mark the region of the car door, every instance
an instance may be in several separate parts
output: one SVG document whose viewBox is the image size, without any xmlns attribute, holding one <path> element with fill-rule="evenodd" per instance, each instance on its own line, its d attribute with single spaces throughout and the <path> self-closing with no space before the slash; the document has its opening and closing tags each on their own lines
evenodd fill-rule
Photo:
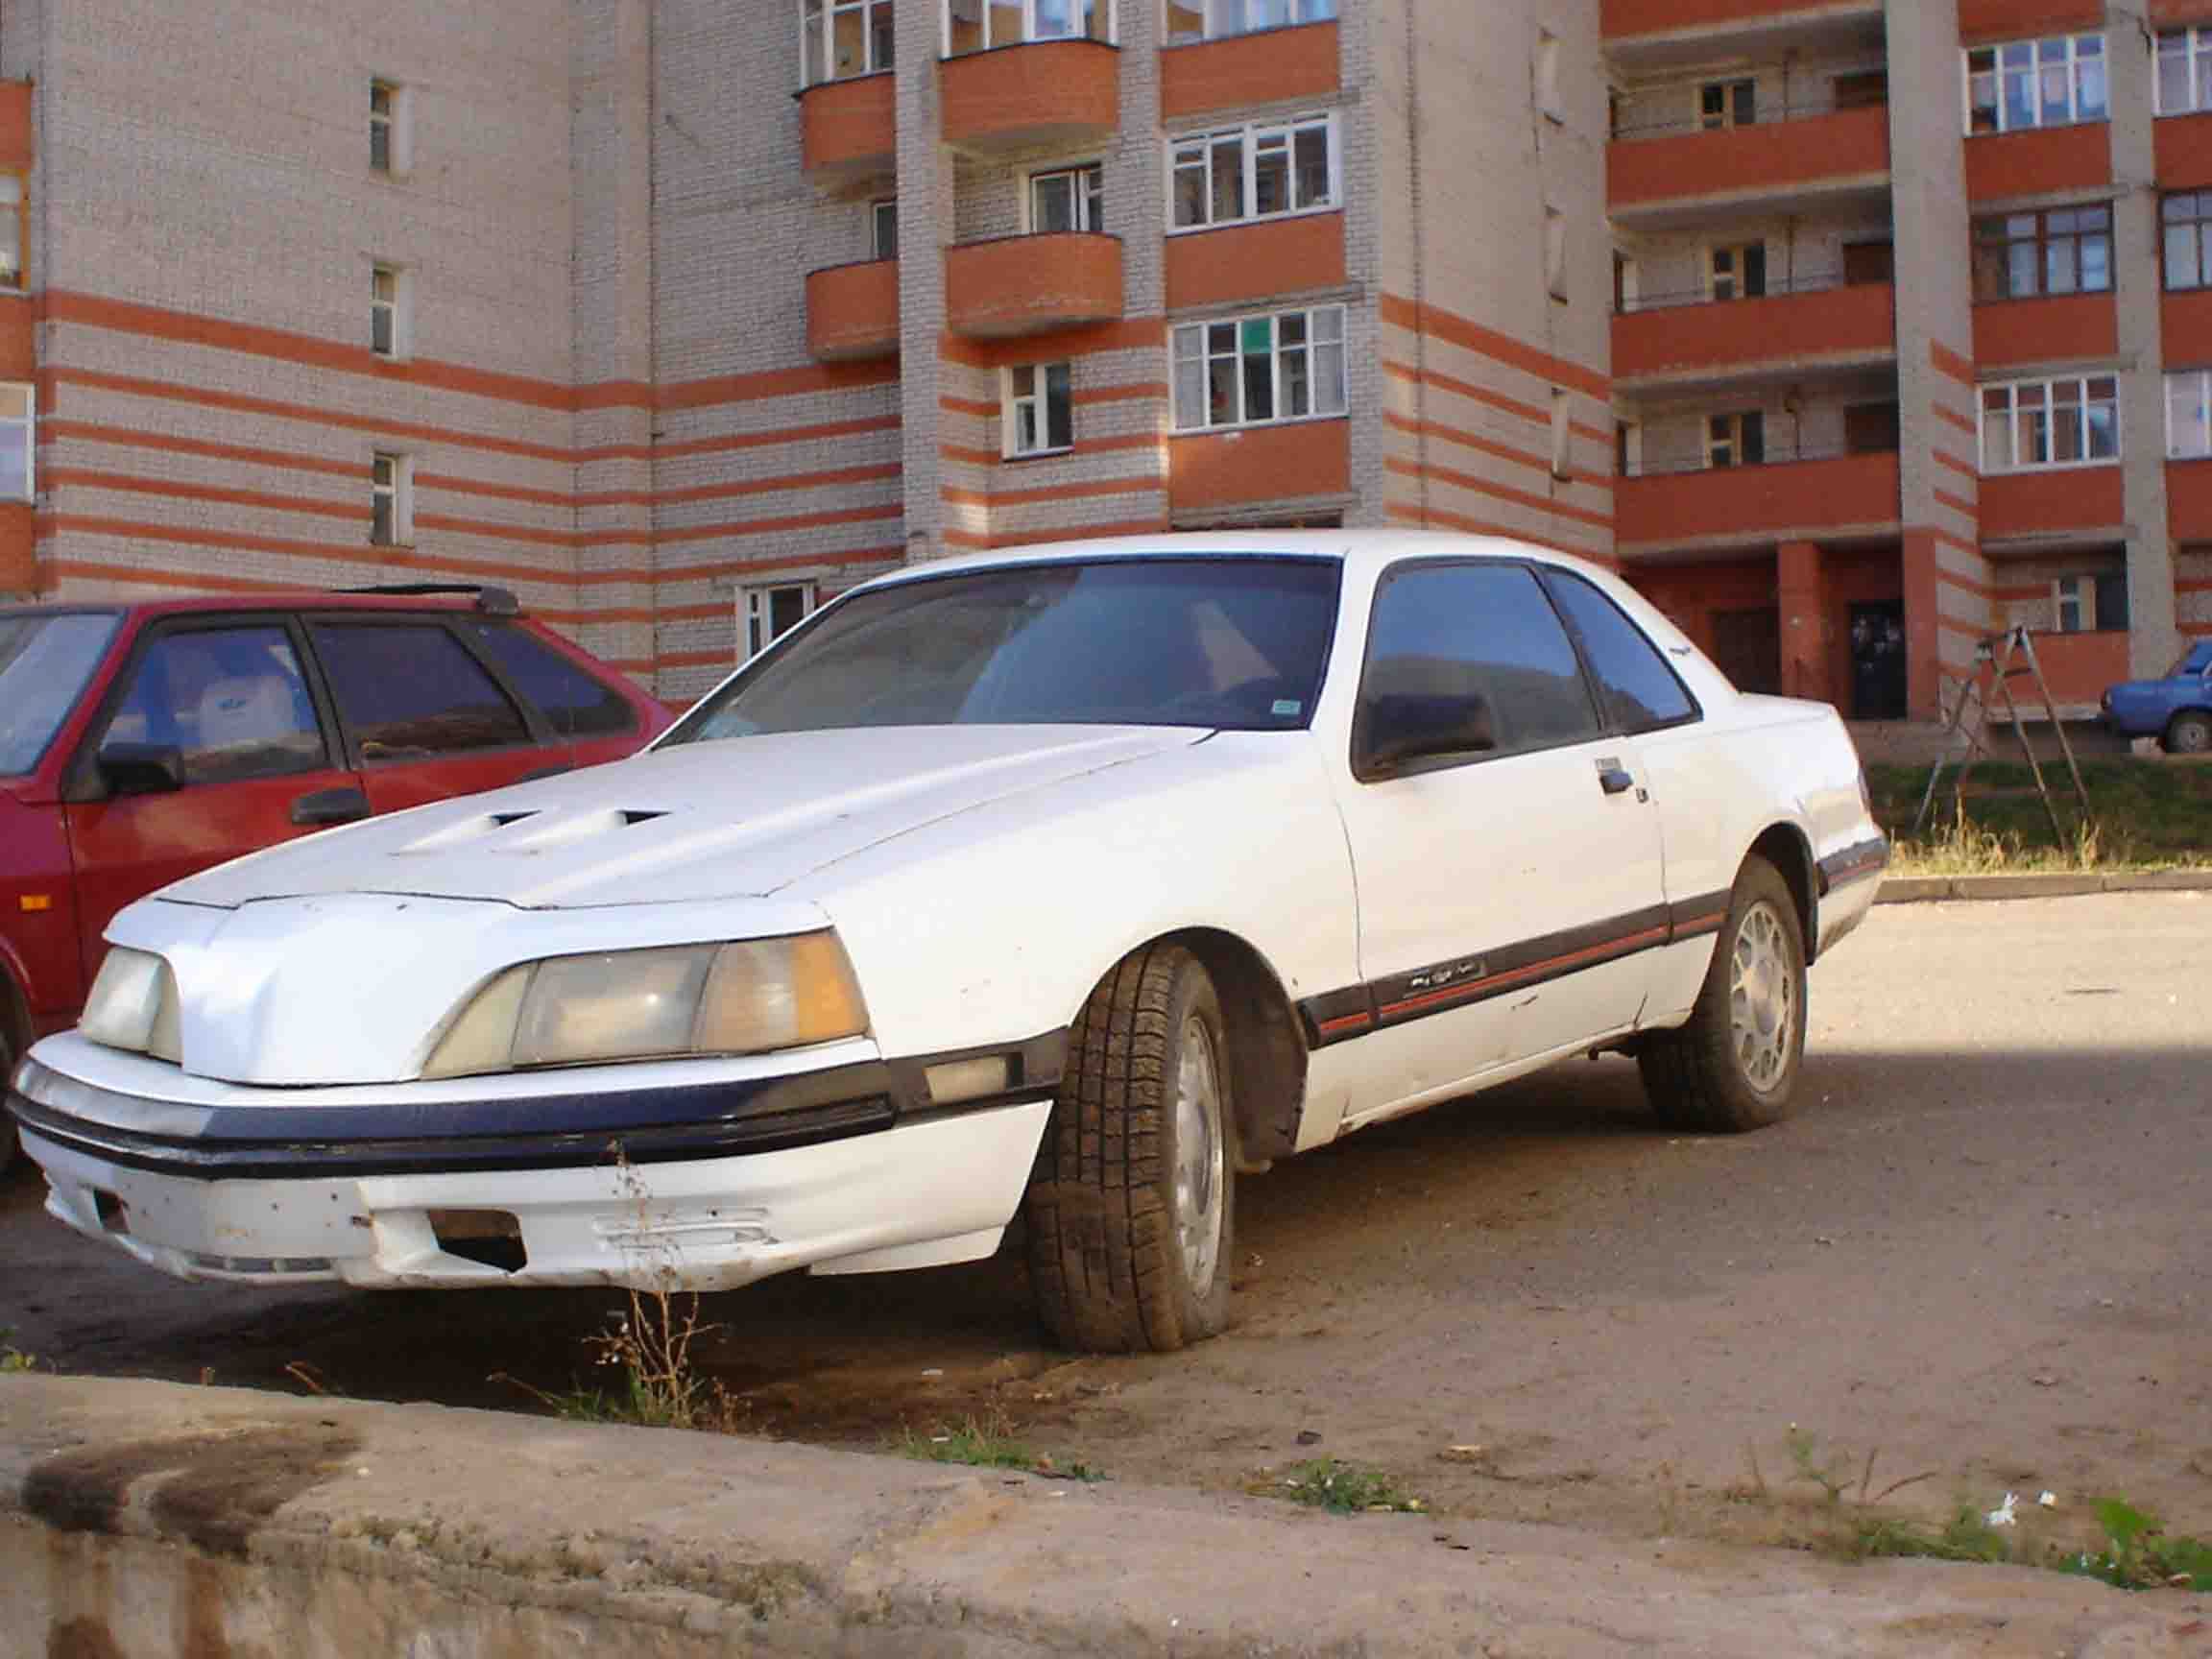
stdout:
<svg viewBox="0 0 2212 1659">
<path fill-rule="evenodd" d="M 1609 733 L 1570 636 L 1531 565 L 1505 560 L 1413 560 L 1392 566 L 1378 582 L 1354 727 L 1352 763 L 1337 784 L 1358 882 L 1361 968 L 1374 1016 L 1371 1062 L 1352 1116 L 1376 1116 L 1494 1069 L 1632 1027 L 1645 994 L 1641 952 L 1666 938 L 1659 833 L 1631 745 Z M 1472 723 L 1467 749 L 1395 764 L 1382 760 L 1396 730 L 1436 719 Z"/>
<path fill-rule="evenodd" d="M 359 777 L 341 758 L 328 714 L 304 671 L 298 622 L 280 613 L 187 616 L 156 624 L 140 638 L 73 761 L 64 789 L 84 969 L 94 971 L 105 952 L 104 930 L 117 910 L 163 885 L 216 864 L 329 825 L 368 815 Z M 182 787 L 148 793 L 121 793 L 103 777 L 99 753 L 124 754 L 128 746 L 176 753 Z"/>
<path fill-rule="evenodd" d="M 485 790 L 568 767 L 569 746 L 549 747 L 542 731 L 467 646 L 445 617 L 429 613 L 392 616 L 329 615 L 309 618 L 308 633 L 373 809 L 380 813 Z"/>
</svg>

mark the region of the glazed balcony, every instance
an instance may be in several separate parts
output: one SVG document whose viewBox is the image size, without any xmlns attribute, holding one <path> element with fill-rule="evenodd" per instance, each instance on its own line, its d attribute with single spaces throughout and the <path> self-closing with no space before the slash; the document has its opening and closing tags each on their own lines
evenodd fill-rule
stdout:
<svg viewBox="0 0 2212 1659">
<path fill-rule="evenodd" d="M 816 270 L 806 276 L 807 341 L 810 353 L 818 361 L 848 361 L 895 355 L 899 351 L 901 337 L 899 265 L 895 258 L 848 264 Z"/>
<path fill-rule="evenodd" d="M 813 84 L 801 93 L 804 166 L 809 178 L 822 185 L 832 186 L 893 173 L 896 162 L 895 81 L 889 72 Z"/>
<path fill-rule="evenodd" d="M 1846 109 L 1826 108 L 1788 113 L 1783 119 L 1722 129 L 1671 127 L 1625 131 L 1609 143 L 1607 156 L 1609 209 L 1614 219 L 1643 230 L 1696 222 L 1719 214 L 1800 211 L 1809 203 L 1839 204 L 1863 196 L 1868 204 L 1887 203 L 1889 180 L 1888 111 L 1884 105 Z"/>
<path fill-rule="evenodd" d="M 1867 366 L 1895 360 L 1895 295 L 1890 283 L 1840 284 L 1836 277 L 1821 276 L 1770 286 L 1763 296 L 1720 302 L 1697 297 L 1642 299 L 1612 322 L 1612 351 L 1615 385 L 1623 391 L 1743 382 L 1770 374 L 1797 378 L 1821 370 Z"/>
<path fill-rule="evenodd" d="M 1123 314 L 1123 252 L 1119 238 L 1088 232 L 1055 232 L 999 238 L 955 246 L 946 251 L 947 322 L 954 333 L 975 338 L 1003 338 L 1118 320 Z"/>
<path fill-rule="evenodd" d="M 947 58 L 939 63 L 944 142 L 972 155 L 990 155 L 1036 147 L 1070 147 L 1100 143 L 1118 131 L 1119 114 L 1119 51 L 1114 45 L 1087 38 L 1013 44 Z"/>
<path fill-rule="evenodd" d="M 1600 26 L 1607 56 L 1617 64 L 1642 69 L 1732 58 L 1774 60 L 1791 52 L 1814 59 L 1879 46 L 1885 36 L 1883 0 L 1601 0 Z"/>
<path fill-rule="evenodd" d="M 1341 84 L 1339 24 L 1329 20 L 1166 47 L 1160 54 L 1162 115 L 1168 121 L 1217 110 L 1295 99 L 1329 99 L 1337 94 Z"/>
<path fill-rule="evenodd" d="M 1894 533 L 1900 515 L 1900 461 L 1897 453 L 1770 452 L 1764 463 L 1746 466 L 1647 472 L 1617 481 L 1616 510 L 1618 543 L 1624 556 L 1857 534 Z"/>
</svg>

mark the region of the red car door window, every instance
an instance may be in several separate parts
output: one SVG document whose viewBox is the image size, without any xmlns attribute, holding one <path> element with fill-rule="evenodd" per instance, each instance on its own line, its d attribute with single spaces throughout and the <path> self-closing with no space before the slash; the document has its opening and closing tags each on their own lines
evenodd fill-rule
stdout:
<svg viewBox="0 0 2212 1659">
<path fill-rule="evenodd" d="M 101 742 L 170 745 L 180 750 L 187 785 L 291 775 L 323 767 L 328 759 L 325 745 L 289 635 L 280 625 L 170 633 L 156 639 L 140 659 L 127 691 L 108 722 Z"/>
<path fill-rule="evenodd" d="M 523 696 L 535 704 L 558 737 L 573 740 L 607 736 L 635 731 L 637 722 L 635 709 L 619 691 L 601 682 L 517 625 L 501 621 L 473 621 L 466 625 L 471 637 Z"/>
</svg>

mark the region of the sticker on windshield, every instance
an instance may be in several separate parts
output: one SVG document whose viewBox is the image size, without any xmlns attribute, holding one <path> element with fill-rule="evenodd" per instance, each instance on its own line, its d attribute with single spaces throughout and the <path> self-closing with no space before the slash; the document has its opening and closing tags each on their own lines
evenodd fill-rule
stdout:
<svg viewBox="0 0 2212 1659">
<path fill-rule="evenodd" d="M 1279 699 L 1272 704 L 1272 714 L 1278 717 L 1295 717 L 1301 713 L 1303 706 L 1302 700 Z"/>
</svg>

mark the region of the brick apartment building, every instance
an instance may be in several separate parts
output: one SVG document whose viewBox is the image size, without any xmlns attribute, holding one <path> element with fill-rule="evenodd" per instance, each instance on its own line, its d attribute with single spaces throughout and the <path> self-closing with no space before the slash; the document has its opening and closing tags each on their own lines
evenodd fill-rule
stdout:
<svg viewBox="0 0 2212 1659">
<path fill-rule="evenodd" d="M 2044 656 L 2069 701 L 2173 658 L 2180 630 L 2211 621 L 2212 410 L 2212 0 L 2150 0 L 2150 17 L 2080 0 L 505 0 L 475 7 L 326 0 L 5 0 L 1 19 L 0 293 L 0 590 L 60 598 L 441 577 L 495 582 L 679 701 L 831 591 L 903 561 L 1051 537 L 1238 524 L 1426 525 L 1512 533 L 1621 565 L 1747 685 L 1827 697 L 1866 719 L 1931 714 L 1939 672 L 2008 617 L 2064 631 Z"/>
</svg>

